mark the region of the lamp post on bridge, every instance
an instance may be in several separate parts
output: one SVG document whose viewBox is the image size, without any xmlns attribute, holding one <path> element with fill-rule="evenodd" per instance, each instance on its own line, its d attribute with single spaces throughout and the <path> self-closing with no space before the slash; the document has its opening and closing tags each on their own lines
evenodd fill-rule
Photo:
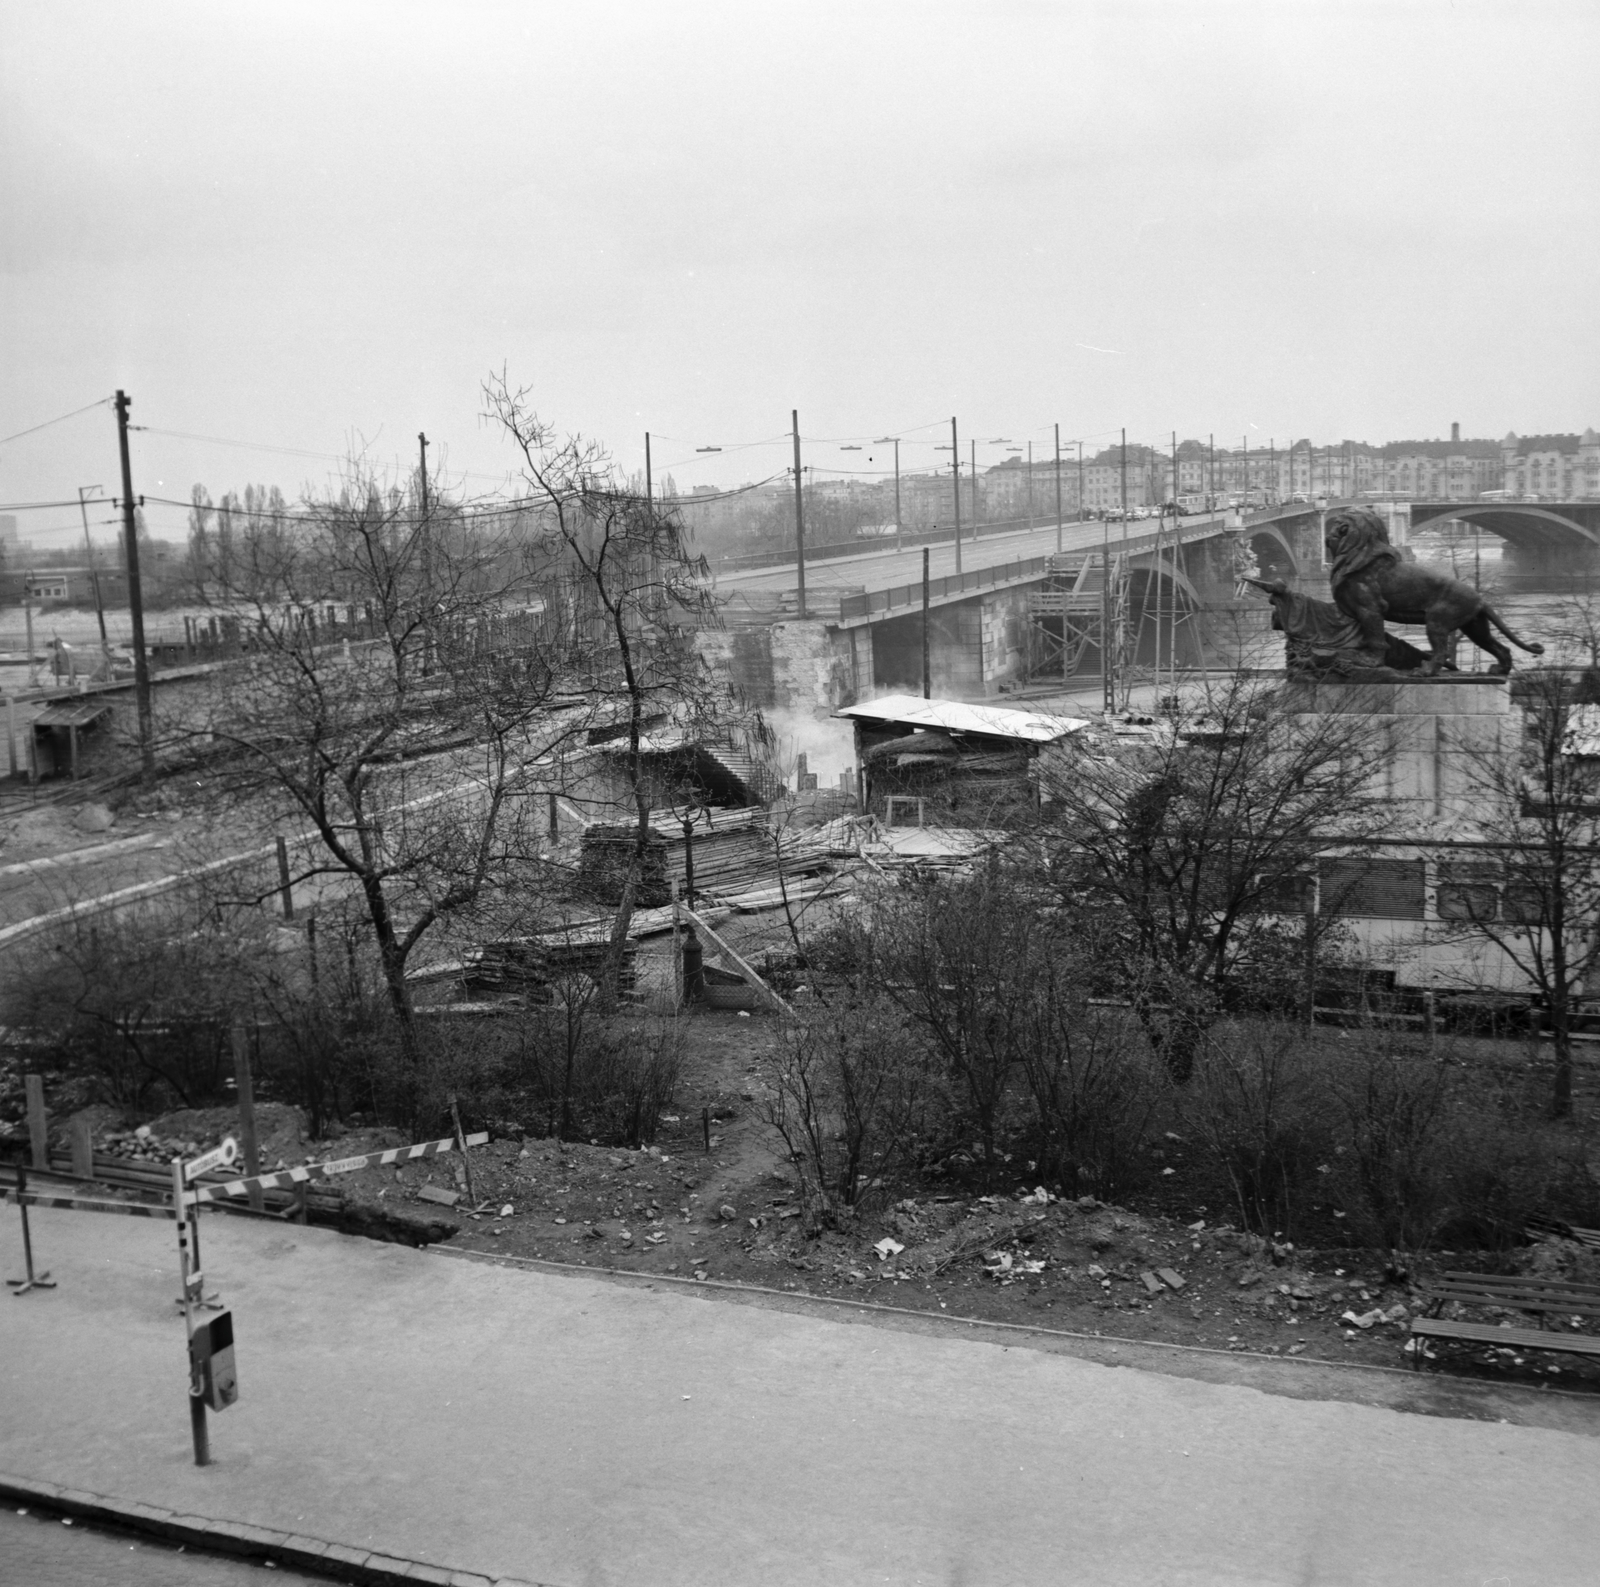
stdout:
<svg viewBox="0 0 1600 1587">
<path fill-rule="evenodd" d="M 894 475 L 895 523 L 897 551 L 900 547 L 903 534 L 902 524 L 899 449 L 899 437 L 886 436 L 877 439 L 874 444 L 892 444 L 894 449 Z"/>
</svg>

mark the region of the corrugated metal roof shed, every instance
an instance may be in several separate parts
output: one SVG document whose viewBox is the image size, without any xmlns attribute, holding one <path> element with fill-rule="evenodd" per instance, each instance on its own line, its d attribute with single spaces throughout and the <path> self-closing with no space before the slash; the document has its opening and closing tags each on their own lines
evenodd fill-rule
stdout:
<svg viewBox="0 0 1600 1587">
<path fill-rule="evenodd" d="M 87 728 L 112 712 L 112 706 L 104 703 L 87 701 L 79 702 L 58 701 L 47 706 L 33 718 L 34 727 L 67 728 Z"/>
<path fill-rule="evenodd" d="M 971 734 L 1031 743 L 1052 743 L 1088 726 L 1087 719 L 1053 716 L 1007 708 L 972 705 L 962 702 L 907 695 L 891 695 L 841 710 L 834 715 L 866 723 L 892 723 L 937 729 L 954 734 Z"/>
</svg>

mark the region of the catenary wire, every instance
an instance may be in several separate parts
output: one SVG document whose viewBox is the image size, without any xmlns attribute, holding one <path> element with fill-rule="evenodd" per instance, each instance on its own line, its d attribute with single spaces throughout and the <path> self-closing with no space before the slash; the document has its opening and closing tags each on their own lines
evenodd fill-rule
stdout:
<svg viewBox="0 0 1600 1587">
<path fill-rule="evenodd" d="M 98 400 L 74 411 L 43 422 L 0 439 L 0 445 L 4 445 L 99 408 L 109 405 L 113 399 L 108 397 Z"/>
</svg>

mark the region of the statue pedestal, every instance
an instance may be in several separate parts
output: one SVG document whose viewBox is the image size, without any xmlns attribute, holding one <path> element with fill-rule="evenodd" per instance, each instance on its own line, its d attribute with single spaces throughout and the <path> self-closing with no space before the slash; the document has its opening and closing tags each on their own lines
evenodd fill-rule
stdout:
<svg viewBox="0 0 1600 1587">
<path fill-rule="evenodd" d="M 1339 681 L 1291 677 L 1285 686 L 1284 707 L 1290 713 L 1360 715 L 1370 719 L 1375 734 L 1372 796 L 1394 802 L 1397 827 L 1440 820 L 1493 822 L 1501 813 L 1501 804 L 1486 786 L 1486 769 L 1495 763 L 1507 764 L 1519 751 L 1522 724 L 1510 705 L 1508 681 L 1503 675 L 1449 675 L 1401 680 L 1391 676 Z"/>
</svg>

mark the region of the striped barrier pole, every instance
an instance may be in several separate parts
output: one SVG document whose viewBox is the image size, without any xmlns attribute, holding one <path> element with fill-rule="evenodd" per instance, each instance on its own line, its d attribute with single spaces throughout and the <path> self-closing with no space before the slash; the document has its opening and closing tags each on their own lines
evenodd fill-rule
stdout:
<svg viewBox="0 0 1600 1587">
<path fill-rule="evenodd" d="M 18 1181 L 16 1195 L 20 1211 L 25 1261 L 25 1278 L 20 1280 L 12 1279 L 6 1281 L 14 1295 L 20 1296 L 34 1289 L 56 1288 L 55 1282 L 50 1280 L 48 1271 L 35 1274 L 34 1269 L 27 1207 L 26 1176 L 26 1165 L 18 1164 Z"/>
<path fill-rule="evenodd" d="M 21 1205 L 60 1209 L 83 1210 L 172 1220 L 176 1215 L 171 1207 L 65 1195 L 52 1195 L 31 1191 L 9 1191 L 4 1198 Z"/>
<path fill-rule="evenodd" d="M 289 1189 L 309 1182 L 374 1166 L 389 1166 L 443 1154 L 459 1148 L 485 1144 L 489 1138 L 487 1131 L 464 1136 L 459 1143 L 454 1137 L 309 1165 L 198 1188 L 186 1194 L 185 1201 L 196 1205 L 249 1195 L 251 1190 Z"/>
</svg>

